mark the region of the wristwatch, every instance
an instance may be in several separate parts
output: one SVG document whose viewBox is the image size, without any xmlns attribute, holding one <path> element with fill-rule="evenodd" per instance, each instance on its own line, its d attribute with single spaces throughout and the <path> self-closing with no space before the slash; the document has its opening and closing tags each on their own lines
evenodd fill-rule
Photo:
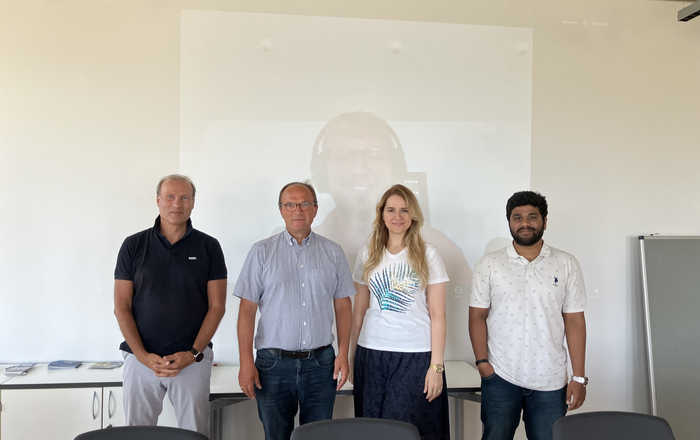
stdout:
<svg viewBox="0 0 700 440">
<path fill-rule="evenodd" d="M 203 353 L 198 351 L 197 349 L 193 347 L 188 351 L 193 354 L 195 361 L 196 362 L 200 362 L 203 360 L 204 356 L 204 354 Z"/>
<path fill-rule="evenodd" d="M 588 385 L 588 381 L 589 381 L 588 377 L 583 377 L 572 375 L 570 379 L 581 384 L 585 387 Z"/>
<path fill-rule="evenodd" d="M 441 374 L 444 370 L 444 366 L 441 364 L 432 364 L 431 363 L 430 368 L 433 368 L 436 372 Z"/>
</svg>

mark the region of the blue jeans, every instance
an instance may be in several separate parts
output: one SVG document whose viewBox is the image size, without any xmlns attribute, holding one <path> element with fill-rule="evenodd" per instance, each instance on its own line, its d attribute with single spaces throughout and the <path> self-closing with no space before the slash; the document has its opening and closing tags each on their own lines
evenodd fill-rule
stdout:
<svg viewBox="0 0 700 440">
<path fill-rule="evenodd" d="M 552 440 L 552 428 L 555 421 L 559 418 L 565 416 L 567 411 L 566 398 L 567 387 L 552 391 L 539 391 L 527 389 L 510 383 L 495 374 L 481 379 L 481 419 L 484 425 L 482 440 L 512 440 L 519 423 L 521 412 L 525 427 L 528 440 Z"/>
<path fill-rule="evenodd" d="M 337 384 L 333 377 L 335 354 L 333 348 L 329 347 L 320 353 L 313 355 L 307 359 L 292 359 L 274 355 L 268 350 L 258 350 L 255 363 L 259 376 L 262 389 L 255 389 L 259 417 L 263 424 L 266 440 L 288 440 L 294 428 L 294 418 L 300 409 L 300 424 L 332 418 Z"/>
</svg>

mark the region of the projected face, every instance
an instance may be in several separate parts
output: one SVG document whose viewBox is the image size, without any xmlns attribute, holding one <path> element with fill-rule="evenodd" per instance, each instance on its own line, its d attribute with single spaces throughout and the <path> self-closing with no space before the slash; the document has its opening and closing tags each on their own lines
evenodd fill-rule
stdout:
<svg viewBox="0 0 700 440">
<path fill-rule="evenodd" d="M 390 154 L 393 147 L 393 141 L 381 135 L 376 136 L 369 132 L 366 136 L 355 136 L 328 134 L 324 140 L 323 147 L 328 154 L 326 163 L 329 188 L 336 206 L 342 205 L 356 209 L 372 211 L 376 202 L 387 188 L 392 185 L 392 166 Z"/>
</svg>

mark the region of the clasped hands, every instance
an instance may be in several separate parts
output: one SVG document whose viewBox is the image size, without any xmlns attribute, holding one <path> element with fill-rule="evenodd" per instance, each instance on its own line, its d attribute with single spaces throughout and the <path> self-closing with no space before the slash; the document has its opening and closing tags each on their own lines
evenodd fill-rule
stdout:
<svg viewBox="0 0 700 440">
<path fill-rule="evenodd" d="M 182 370 L 193 363 L 195 360 L 193 354 L 187 351 L 183 351 L 168 355 L 162 357 L 153 353 L 148 353 L 138 360 L 153 371 L 157 377 L 175 377 Z"/>
</svg>

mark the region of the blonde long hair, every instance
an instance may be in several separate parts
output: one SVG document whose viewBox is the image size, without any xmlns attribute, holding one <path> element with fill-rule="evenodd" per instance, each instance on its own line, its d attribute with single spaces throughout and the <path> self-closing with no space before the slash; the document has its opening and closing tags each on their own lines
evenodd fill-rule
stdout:
<svg viewBox="0 0 700 440">
<path fill-rule="evenodd" d="M 368 259 L 364 264 L 362 277 L 365 282 L 369 282 L 369 277 L 372 272 L 381 262 L 388 242 L 389 234 L 383 218 L 383 212 L 389 197 L 396 195 L 401 197 L 406 203 L 412 222 L 404 237 L 404 243 L 408 250 L 408 263 L 415 271 L 423 288 L 427 285 L 429 270 L 426 255 L 426 246 L 420 232 L 424 222 L 424 218 L 416 197 L 411 190 L 397 183 L 385 192 L 376 206 L 376 217 L 373 223 L 373 229 L 369 239 L 368 248 Z"/>
</svg>

